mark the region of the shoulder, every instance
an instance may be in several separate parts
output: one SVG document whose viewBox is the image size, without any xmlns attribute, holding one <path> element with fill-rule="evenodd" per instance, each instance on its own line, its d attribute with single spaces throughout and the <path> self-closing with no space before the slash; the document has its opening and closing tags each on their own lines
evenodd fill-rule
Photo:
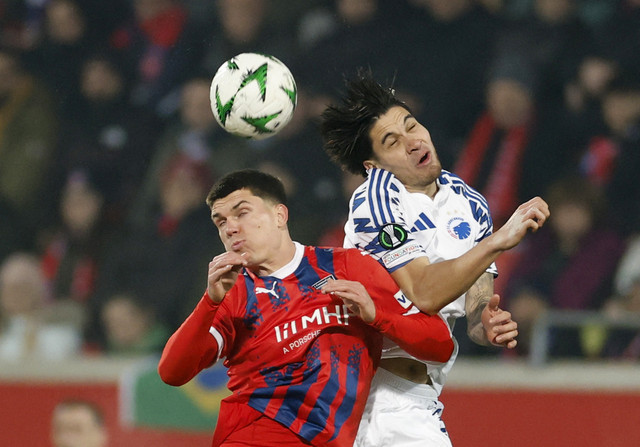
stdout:
<svg viewBox="0 0 640 447">
<path fill-rule="evenodd" d="M 485 197 L 479 192 L 468 184 L 454 173 L 442 169 L 442 172 L 438 179 L 439 185 L 444 188 L 448 188 L 453 194 L 475 205 L 487 211 L 489 210 L 489 206 Z"/>
</svg>

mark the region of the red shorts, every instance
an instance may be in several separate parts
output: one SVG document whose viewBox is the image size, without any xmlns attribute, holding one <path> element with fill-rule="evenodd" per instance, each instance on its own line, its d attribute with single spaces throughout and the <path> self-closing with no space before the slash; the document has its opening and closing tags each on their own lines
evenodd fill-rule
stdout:
<svg viewBox="0 0 640 447">
<path fill-rule="evenodd" d="M 212 447 L 272 447 L 276 445 L 280 447 L 295 447 L 312 445 L 288 428 L 248 406 L 244 404 L 231 404 L 223 402 L 218 417 L 218 422 L 214 436 Z"/>
</svg>

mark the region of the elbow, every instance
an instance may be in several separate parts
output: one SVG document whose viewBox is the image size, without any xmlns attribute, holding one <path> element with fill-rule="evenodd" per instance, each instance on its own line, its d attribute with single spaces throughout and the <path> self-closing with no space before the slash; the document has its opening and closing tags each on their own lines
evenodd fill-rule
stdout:
<svg viewBox="0 0 640 447">
<path fill-rule="evenodd" d="M 161 360 L 158 366 L 158 373 L 162 381 L 167 384 L 173 386 L 181 386 L 188 382 L 191 378 L 186 378 L 178 371 L 172 368 L 167 365 Z"/>
<path fill-rule="evenodd" d="M 442 349 L 438 351 L 439 357 L 436 361 L 442 363 L 447 363 L 450 359 L 453 354 L 455 347 L 453 340 L 449 339 L 443 343 Z"/>
<path fill-rule="evenodd" d="M 415 306 L 422 312 L 429 315 L 437 315 L 443 307 L 435 300 L 434 300 L 432 296 L 425 296 L 421 297 L 417 297 L 416 299 L 412 300 Z"/>
</svg>

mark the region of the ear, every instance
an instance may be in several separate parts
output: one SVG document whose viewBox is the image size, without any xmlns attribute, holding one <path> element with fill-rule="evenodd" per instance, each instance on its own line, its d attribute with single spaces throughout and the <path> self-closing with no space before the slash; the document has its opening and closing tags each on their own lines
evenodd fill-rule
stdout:
<svg viewBox="0 0 640 447">
<path fill-rule="evenodd" d="M 275 208 L 277 222 L 278 226 L 283 227 L 281 226 L 286 226 L 286 225 L 288 221 L 288 214 L 289 214 L 287 206 L 283 204 L 278 204 Z"/>
<path fill-rule="evenodd" d="M 378 167 L 377 166 L 374 160 L 365 160 L 363 163 L 365 169 L 368 170 L 374 168 Z"/>
</svg>

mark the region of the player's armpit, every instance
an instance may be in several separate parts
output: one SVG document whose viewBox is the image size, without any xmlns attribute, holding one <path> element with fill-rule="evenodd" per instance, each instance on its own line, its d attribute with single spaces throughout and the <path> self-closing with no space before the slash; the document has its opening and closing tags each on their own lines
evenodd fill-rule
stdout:
<svg viewBox="0 0 640 447">
<path fill-rule="evenodd" d="M 213 303 L 209 297 L 205 294 L 192 313 L 174 334 L 169 339 L 163 351 L 158 367 L 158 372 L 162 380 L 169 385 L 179 386 L 188 382 L 202 370 L 212 365 L 218 358 L 219 345 L 215 337 L 209 333 L 209 329 L 219 307 Z"/>
</svg>

